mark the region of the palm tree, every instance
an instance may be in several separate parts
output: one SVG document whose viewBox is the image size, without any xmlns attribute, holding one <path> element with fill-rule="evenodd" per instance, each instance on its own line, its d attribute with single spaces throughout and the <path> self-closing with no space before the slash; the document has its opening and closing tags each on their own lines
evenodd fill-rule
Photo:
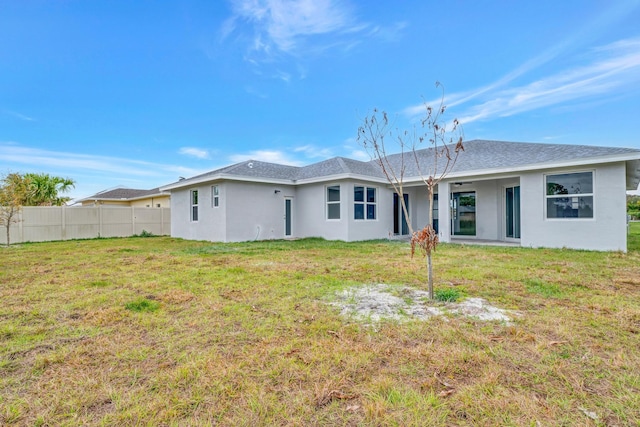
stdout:
<svg viewBox="0 0 640 427">
<path fill-rule="evenodd" d="M 62 197 L 59 193 L 64 193 L 75 187 L 75 183 L 72 179 L 53 176 L 43 173 L 28 173 L 23 176 L 27 183 L 29 189 L 27 197 L 24 204 L 26 206 L 60 206 L 72 199 L 69 197 Z"/>
</svg>

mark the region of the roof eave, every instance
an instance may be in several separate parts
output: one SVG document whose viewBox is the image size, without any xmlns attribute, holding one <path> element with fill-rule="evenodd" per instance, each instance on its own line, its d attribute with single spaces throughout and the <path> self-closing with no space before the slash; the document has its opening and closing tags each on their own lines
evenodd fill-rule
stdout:
<svg viewBox="0 0 640 427">
<path fill-rule="evenodd" d="M 528 171 L 553 169 L 611 163 L 621 162 L 640 161 L 640 152 L 621 155 L 603 156 L 598 157 L 577 159 L 569 161 L 547 162 L 503 168 L 481 169 L 458 172 L 452 172 L 446 175 L 446 179 L 451 179 L 462 178 L 470 176 L 499 175 L 506 174 L 514 174 L 519 172 Z M 413 183 L 422 181 L 422 177 L 418 176 L 406 178 L 405 183 Z"/>
<path fill-rule="evenodd" d="M 165 192 L 158 192 L 160 193 L 155 193 L 141 196 L 129 197 L 116 198 L 110 197 L 88 197 L 76 200 L 76 204 L 77 203 L 88 201 L 132 201 L 161 196 L 170 196 L 170 194 Z"/>
<path fill-rule="evenodd" d="M 300 185 L 313 184 L 331 181 L 350 179 L 355 180 L 365 181 L 379 183 L 388 183 L 386 178 L 379 177 L 375 177 L 367 175 L 348 173 L 343 173 L 339 174 L 335 174 L 319 177 L 307 178 L 294 181 L 296 185 Z"/>
<path fill-rule="evenodd" d="M 211 183 L 221 181 L 235 181 L 274 184 L 285 185 L 294 185 L 294 181 L 289 179 L 270 178 L 260 177 L 253 177 L 229 174 L 217 174 L 204 177 L 196 178 L 175 182 L 175 183 L 160 187 L 160 191 L 169 191 L 205 183 Z"/>
<path fill-rule="evenodd" d="M 138 200 L 151 198 L 165 196 L 170 196 L 170 193 L 165 192 L 161 192 L 159 193 L 155 193 L 147 195 L 142 196 L 138 196 L 125 199 L 128 200 L 133 201 Z"/>
</svg>

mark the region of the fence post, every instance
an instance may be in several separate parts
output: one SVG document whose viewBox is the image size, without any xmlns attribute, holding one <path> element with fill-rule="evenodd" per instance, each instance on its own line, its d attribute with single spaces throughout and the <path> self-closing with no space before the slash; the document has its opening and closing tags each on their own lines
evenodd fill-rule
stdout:
<svg viewBox="0 0 640 427">
<path fill-rule="evenodd" d="M 132 231 L 131 235 L 133 236 L 136 234 L 135 231 L 135 224 L 136 226 L 135 219 L 135 207 L 133 206 L 131 206 L 132 224 Z"/>
<path fill-rule="evenodd" d="M 61 212 L 61 239 L 63 240 L 67 240 L 66 225 L 66 211 L 65 206 L 60 206 Z"/>
<path fill-rule="evenodd" d="M 104 233 L 103 232 L 103 218 L 102 205 L 98 205 L 99 215 L 99 228 L 98 237 L 103 237 Z"/>
<path fill-rule="evenodd" d="M 22 207 L 18 212 L 19 219 L 18 223 L 20 239 L 20 243 L 24 243 L 24 225 L 23 227 L 24 217 L 23 213 L 24 211 L 24 207 Z"/>
</svg>

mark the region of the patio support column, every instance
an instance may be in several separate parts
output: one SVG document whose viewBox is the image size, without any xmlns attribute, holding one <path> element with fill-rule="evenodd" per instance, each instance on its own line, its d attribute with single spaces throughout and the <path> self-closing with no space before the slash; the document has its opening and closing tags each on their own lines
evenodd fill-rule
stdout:
<svg viewBox="0 0 640 427">
<path fill-rule="evenodd" d="M 451 215 L 450 202 L 451 195 L 450 194 L 450 183 L 447 181 L 442 181 L 438 184 L 438 188 L 439 232 L 439 240 L 442 242 L 450 242 Z"/>
</svg>

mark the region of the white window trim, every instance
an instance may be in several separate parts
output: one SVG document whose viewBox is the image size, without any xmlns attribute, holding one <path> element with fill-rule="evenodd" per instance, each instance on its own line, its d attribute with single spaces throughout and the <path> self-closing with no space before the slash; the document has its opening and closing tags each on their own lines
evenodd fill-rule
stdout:
<svg viewBox="0 0 640 427">
<path fill-rule="evenodd" d="M 353 190 L 354 188 L 354 221 L 378 221 L 378 216 L 377 201 L 379 192 L 377 187 L 373 187 L 364 185 L 354 185 Z M 363 205 L 364 218 L 360 219 L 355 219 L 355 205 Z M 363 197 L 363 201 L 355 201 L 355 189 L 358 187 L 362 187 L 364 190 Z M 375 206 L 375 218 L 371 219 L 367 218 L 367 214 L 368 210 L 367 209 L 368 205 L 372 205 Z M 367 199 L 368 189 L 373 189 L 375 192 L 375 202 L 368 202 Z"/>
<path fill-rule="evenodd" d="M 596 173 L 595 169 L 589 169 L 587 170 L 567 170 L 557 171 L 550 173 L 543 174 L 543 196 L 544 200 L 543 205 L 543 218 L 545 221 L 558 222 L 562 222 L 569 221 L 571 222 L 596 221 L 596 211 L 595 207 L 596 203 L 595 191 L 596 187 Z M 548 218 L 547 205 L 548 198 L 586 197 L 584 196 L 591 196 L 593 200 L 593 214 L 591 218 L 579 218 L 575 217 L 557 218 Z M 547 195 L 547 176 L 585 173 L 586 172 L 591 172 L 592 176 L 592 185 L 593 193 L 580 193 L 577 195 L 570 194 L 564 195 Z"/>
<path fill-rule="evenodd" d="M 214 184 L 211 188 L 211 199 L 212 207 L 216 209 L 220 207 L 220 195 L 219 186 Z"/>
<path fill-rule="evenodd" d="M 198 222 L 199 218 L 199 193 L 197 189 L 192 189 L 194 190 L 190 190 L 190 218 L 191 222 Z M 197 203 L 193 203 L 194 199 L 194 192 L 197 196 Z M 196 217 L 198 218 L 194 219 L 194 214 L 193 216 L 194 211 L 194 206 L 196 209 L 196 213 L 197 211 Z"/>
<path fill-rule="evenodd" d="M 341 213 L 341 208 L 342 194 L 342 189 L 340 184 L 336 184 L 332 185 L 325 185 L 325 219 L 328 221 L 340 221 L 342 216 Z M 328 192 L 330 187 L 338 187 L 339 191 L 339 201 L 328 201 Z M 339 218 L 329 218 L 329 206 L 336 204 L 340 207 L 339 210 Z"/>
</svg>

